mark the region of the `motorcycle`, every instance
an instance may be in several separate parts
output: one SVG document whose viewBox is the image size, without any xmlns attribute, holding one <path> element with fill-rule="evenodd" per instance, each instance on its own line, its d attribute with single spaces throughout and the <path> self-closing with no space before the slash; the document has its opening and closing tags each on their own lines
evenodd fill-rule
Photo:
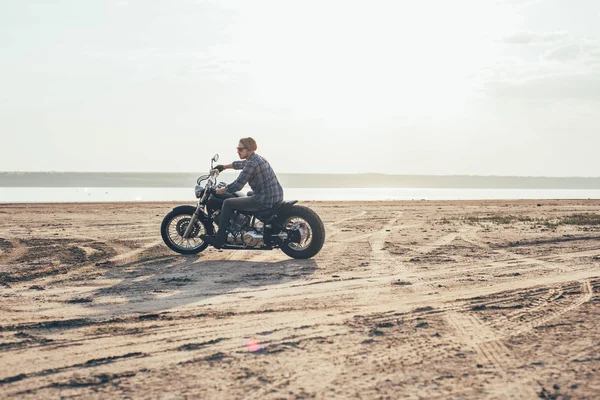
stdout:
<svg viewBox="0 0 600 400">
<path fill-rule="evenodd" d="M 290 257 L 298 259 L 307 259 L 316 255 L 322 249 L 325 239 L 325 231 L 323 223 L 317 213 L 307 207 L 296 204 L 296 200 L 284 202 L 275 209 L 264 211 L 239 211 L 235 210 L 227 228 L 227 241 L 221 248 L 225 250 L 271 250 L 279 248 Z M 216 183 L 220 171 L 213 167 L 220 157 L 216 154 L 211 160 L 210 174 L 200 176 L 195 187 L 197 206 L 181 205 L 176 207 L 165 216 L 161 224 L 161 235 L 166 245 L 175 252 L 182 254 L 196 254 L 206 249 L 209 245 L 199 236 L 205 234 L 214 235 L 218 227 L 222 201 L 231 197 L 243 197 L 254 194 L 239 192 L 234 194 L 218 195 L 214 192 L 219 188 L 227 185 L 222 182 Z"/>
</svg>

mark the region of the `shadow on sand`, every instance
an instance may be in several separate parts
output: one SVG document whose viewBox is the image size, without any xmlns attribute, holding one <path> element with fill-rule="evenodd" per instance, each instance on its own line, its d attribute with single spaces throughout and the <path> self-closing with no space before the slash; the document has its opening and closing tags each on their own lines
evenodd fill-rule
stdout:
<svg viewBox="0 0 600 400">
<path fill-rule="evenodd" d="M 189 256 L 170 255 L 146 257 L 121 266 L 115 266 L 103 274 L 103 279 L 118 280 L 115 284 L 100 288 L 90 293 L 88 298 L 72 300 L 99 311 L 96 317 L 104 317 L 162 311 L 176 308 L 188 304 L 196 303 L 219 295 L 245 293 L 250 296 L 252 292 L 263 290 L 265 286 L 283 284 L 296 280 L 300 280 L 312 274 L 317 268 L 317 263 L 313 260 L 298 260 L 292 259 L 275 262 L 259 262 L 236 260 L 202 260 L 203 256 Z"/>
</svg>

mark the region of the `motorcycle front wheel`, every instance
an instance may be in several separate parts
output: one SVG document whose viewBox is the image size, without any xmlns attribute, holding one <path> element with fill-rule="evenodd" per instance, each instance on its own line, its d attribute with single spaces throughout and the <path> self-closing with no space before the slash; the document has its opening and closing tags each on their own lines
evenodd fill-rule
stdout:
<svg viewBox="0 0 600 400">
<path fill-rule="evenodd" d="M 190 206 L 189 209 L 185 209 L 173 210 L 165 216 L 161 224 L 161 235 L 166 245 L 172 250 L 178 253 L 187 255 L 196 254 L 207 248 L 208 244 L 202 240 L 199 236 L 208 232 L 210 228 L 202 221 L 196 220 L 189 237 L 185 239 L 183 236 L 192 219 L 195 208 Z"/>
<path fill-rule="evenodd" d="M 282 223 L 283 232 L 288 233 L 288 239 L 282 244 L 281 249 L 285 254 L 293 258 L 300 259 L 307 259 L 313 257 L 320 251 L 324 244 L 325 238 L 325 230 L 324 225 L 317 213 L 307 207 L 295 205 L 287 212 L 279 218 Z"/>
</svg>

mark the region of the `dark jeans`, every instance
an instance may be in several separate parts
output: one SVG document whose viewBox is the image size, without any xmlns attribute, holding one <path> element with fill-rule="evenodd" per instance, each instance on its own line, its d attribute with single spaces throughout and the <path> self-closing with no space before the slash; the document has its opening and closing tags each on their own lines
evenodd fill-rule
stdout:
<svg viewBox="0 0 600 400">
<path fill-rule="evenodd" d="M 221 195 L 218 197 L 211 195 L 208 200 L 207 205 L 207 209 L 208 215 L 210 215 L 217 210 L 221 211 L 224 200 L 222 197 L 228 198 L 232 198 L 234 197 L 230 195 L 224 196 L 226 195 Z"/>
<path fill-rule="evenodd" d="M 221 245 L 225 243 L 227 230 L 226 229 L 228 226 L 234 210 L 243 211 L 258 211 L 263 210 L 263 206 L 252 197 L 241 197 L 237 198 L 229 198 L 223 201 L 223 204 L 221 214 L 219 218 L 219 225 L 216 237 L 217 243 Z"/>
</svg>

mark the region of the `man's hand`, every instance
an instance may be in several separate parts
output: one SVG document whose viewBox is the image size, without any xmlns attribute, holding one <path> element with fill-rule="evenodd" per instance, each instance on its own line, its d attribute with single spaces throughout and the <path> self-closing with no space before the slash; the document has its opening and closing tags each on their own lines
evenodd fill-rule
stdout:
<svg viewBox="0 0 600 400">
<path fill-rule="evenodd" d="M 218 195 L 227 194 L 227 189 L 225 188 L 220 188 L 216 190 L 216 194 Z"/>
<path fill-rule="evenodd" d="M 217 164 L 214 168 L 218 170 L 220 174 L 225 168 L 225 166 L 220 164 L 218 166 Z"/>
</svg>

